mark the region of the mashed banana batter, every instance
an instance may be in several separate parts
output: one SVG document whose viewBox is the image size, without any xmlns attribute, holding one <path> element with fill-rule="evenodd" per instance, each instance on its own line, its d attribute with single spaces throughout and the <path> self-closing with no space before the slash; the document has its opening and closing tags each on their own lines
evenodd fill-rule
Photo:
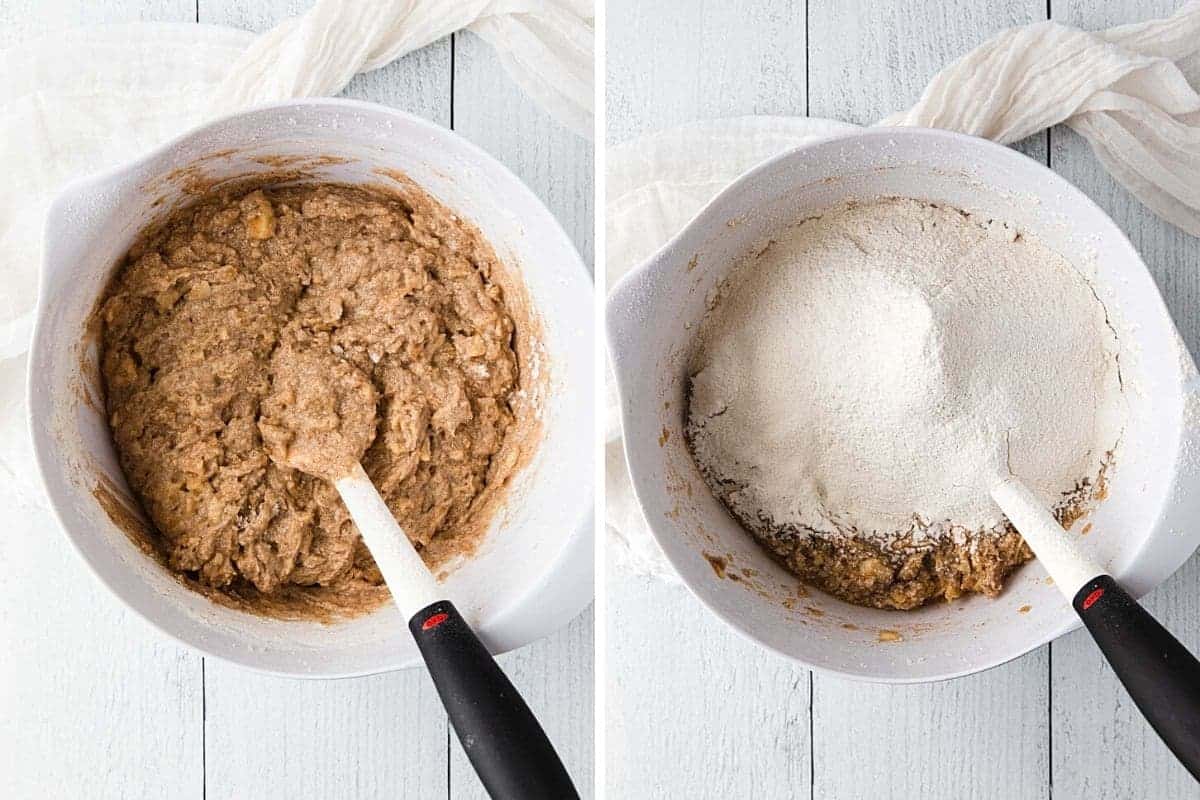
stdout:
<svg viewBox="0 0 1200 800">
<path fill-rule="evenodd" d="M 328 463 L 329 453 L 361 454 L 362 463 L 402 526 L 433 568 L 472 550 L 519 459 L 520 380 L 513 314 L 506 303 L 501 266 L 480 234 L 413 186 L 399 195 L 335 185 L 308 185 L 224 193 L 182 210 L 132 248 L 102 304 L 102 367 L 110 422 L 122 468 L 156 529 L 154 544 L 172 570 L 252 610 L 291 616 L 346 616 L 370 610 L 388 598 L 382 579 L 331 483 L 307 472 L 331 478 L 354 463 Z M 279 464 L 304 464 L 303 472 Z"/>
</svg>

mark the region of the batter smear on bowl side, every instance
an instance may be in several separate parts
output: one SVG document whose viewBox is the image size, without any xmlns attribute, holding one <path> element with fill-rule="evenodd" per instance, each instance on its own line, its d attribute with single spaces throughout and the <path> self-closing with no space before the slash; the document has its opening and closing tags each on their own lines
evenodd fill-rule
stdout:
<svg viewBox="0 0 1200 800">
<path fill-rule="evenodd" d="M 100 307 L 103 373 L 109 418 L 121 467 L 154 527 L 153 545 L 166 564 L 198 588 L 251 610 L 291 617 L 345 617 L 371 610 L 387 600 L 386 588 L 332 484 L 271 461 L 270 453 L 319 463 L 342 444 L 356 453 L 398 520 L 434 569 L 474 549 L 528 443 L 532 414 L 517 351 L 530 346 L 507 299 L 521 293 L 477 231 L 413 186 L 399 194 L 335 185 L 319 184 L 225 192 L 178 212 L 131 249 Z"/>
<path fill-rule="evenodd" d="M 736 266 L 716 294 L 699 330 L 691 367 L 686 432 L 690 449 L 709 487 L 738 521 L 794 574 L 849 602 L 882 608 L 911 609 L 938 598 L 953 599 L 969 592 L 999 595 L 1010 572 L 1033 555 L 991 500 L 988 489 L 1001 469 L 1018 475 L 1068 524 L 1104 497 L 1105 473 L 1113 464 L 1125 417 L 1117 339 L 1103 304 L 1086 278 L 1062 256 L 1010 226 L 947 207 L 901 197 L 843 205 L 783 229 L 766 246 Z"/>
</svg>

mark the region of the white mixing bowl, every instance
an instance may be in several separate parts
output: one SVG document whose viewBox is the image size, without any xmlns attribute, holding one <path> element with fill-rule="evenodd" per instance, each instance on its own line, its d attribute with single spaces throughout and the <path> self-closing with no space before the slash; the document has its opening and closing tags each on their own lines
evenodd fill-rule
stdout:
<svg viewBox="0 0 1200 800">
<path fill-rule="evenodd" d="M 386 184 L 385 170 L 404 173 L 448 207 L 479 227 L 502 260 L 520 270 L 540 322 L 550 381 L 544 404 L 544 435 L 535 460 L 518 475 L 507 502 L 476 555 L 445 579 L 445 590 L 496 653 L 542 638 L 578 614 L 592 597 L 593 343 L 591 284 L 583 263 L 560 225 L 528 188 L 489 155 L 450 131 L 399 111 L 361 102 L 321 99 L 267 106 L 209 124 L 120 169 L 73 183 L 53 204 L 48 215 L 37 323 L 29 363 L 29 411 L 34 447 L 47 494 L 63 529 L 93 571 L 123 602 L 171 637 L 208 655 L 264 671 L 297 676 L 333 677 L 372 673 L 414 664 L 420 658 L 400 614 L 391 604 L 365 617 L 332 625 L 271 620 L 220 606 L 182 585 L 115 526 L 92 493 L 101 477 L 127 493 L 105 418 L 83 396 L 98 397 L 95 343 L 85 344 L 87 319 L 113 270 L 141 228 L 190 198 L 184 190 L 194 178 L 222 179 L 278 170 L 285 161 L 309 174 L 307 180 Z"/>
<path fill-rule="evenodd" d="M 610 352 L 621 398 L 625 445 L 634 488 L 657 541 L 687 586 L 719 617 L 757 643 L 811 667 L 848 677 L 883 682 L 918 682 L 977 672 L 1023 654 L 1079 625 L 1074 613 L 1036 562 L 1018 570 L 998 600 L 975 596 L 906 613 L 853 606 L 812 589 L 809 597 L 797 597 L 798 581 L 770 559 L 709 492 L 689 453 L 683 435 L 688 360 L 708 296 L 740 256 L 764 244 L 774 230 L 846 200 L 898 195 L 944 203 L 1009 221 L 1041 238 L 1091 276 L 1118 329 L 1130 415 L 1105 502 L 1074 530 L 1093 525 L 1082 541 L 1085 549 L 1139 596 L 1152 589 L 1186 561 L 1200 538 L 1200 441 L 1196 372 L 1148 271 L 1124 235 L 1095 204 L 1054 172 L 1015 151 L 984 140 L 942 131 L 914 129 L 875 129 L 802 147 L 755 167 L 722 192 L 671 242 L 613 289 L 606 309 Z"/>
</svg>

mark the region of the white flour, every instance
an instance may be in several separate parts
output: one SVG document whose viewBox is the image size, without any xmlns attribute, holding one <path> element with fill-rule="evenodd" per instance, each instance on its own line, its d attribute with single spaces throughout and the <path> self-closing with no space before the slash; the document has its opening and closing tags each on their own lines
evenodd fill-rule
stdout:
<svg viewBox="0 0 1200 800">
<path fill-rule="evenodd" d="M 1005 522 L 987 490 L 1008 467 L 1051 506 L 1086 479 L 1095 484 L 1104 462 L 1118 442 L 1125 414 L 1114 333 L 1090 284 L 1063 257 L 1007 226 L 913 200 L 890 199 L 841 207 L 781 231 L 764 251 L 748 258 L 728 277 L 702 326 L 694 362 L 687 434 L 704 475 L 737 516 L 758 530 L 797 527 L 832 537 L 853 533 L 879 539 L 993 529 Z"/>
</svg>

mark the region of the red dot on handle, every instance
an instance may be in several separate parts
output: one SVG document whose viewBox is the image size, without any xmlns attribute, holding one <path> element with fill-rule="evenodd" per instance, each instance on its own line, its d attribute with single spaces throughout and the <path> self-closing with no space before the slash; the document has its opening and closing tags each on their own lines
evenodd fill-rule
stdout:
<svg viewBox="0 0 1200 800">
<path fill-rule="evenodd" d="M 446 621 L 450 616 L 445 612 L 435 614 L 426 619 L 422 625 L 422 630 L 426 631 L 434 628 Z"/>
<path fill-rule="evenodd" d="M 1089 609 L 1103 595 L 1105 590 L 1102 588 L 1097 588 L 1090 593 L 1084 600 L 1082 606 L 1084 610 Z"/>
</svg>

